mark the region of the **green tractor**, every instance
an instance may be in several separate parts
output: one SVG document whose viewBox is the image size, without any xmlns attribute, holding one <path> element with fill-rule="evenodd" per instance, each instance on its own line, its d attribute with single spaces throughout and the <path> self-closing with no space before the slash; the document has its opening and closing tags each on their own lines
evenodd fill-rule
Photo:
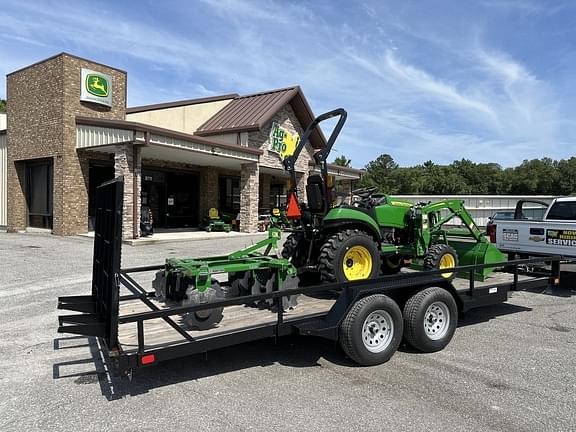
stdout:
<svg viewBox="0 0 576 432">
<path fill-rule="evenodd" d="M 381 274 L 391 274 L 412 263 L 413 259 L 419 260 L 423 269 L 447 269 L 441 275 L 449 280 L 456 276 L 450 269 L 458 266 L 498 262 L 504 260 L 503 256 L 480 231 L 460 200 L 446 200 L 433 203 L 414 203 L 376 194 L 376 188 L 362 188 L 351 192 L 360 199 L 350 205 L 344 204 L 334 207 L 332 194 L 328 185 L 327 157 L 346 120 L 346 110 L 337 109 L 318 116 L 307 128 L 292 155 L 284 159 L 284 166 L 291 178 L 286 214 L 293 224 L 293 231 L 286 240 L 282 253 L 298 270 L 301 283 L 305 285 L 324 282 L 332 283 L 374 278 Z M 306 187 L 307 203 L 299 203 L 296 183 L 295 164 L 310 135 L 320 122 L 335 117 L 340 117 L 324 148 L 314 154 L 315 163 L 320 166 L 320 175 L 309 175 Z M 465 228 L 450 229 L 444 228 L 447 223 L 459 218 Z M 493 269 L 480 269 L 475 276 L 479 279 L 485 278 Z"/>
</svg>

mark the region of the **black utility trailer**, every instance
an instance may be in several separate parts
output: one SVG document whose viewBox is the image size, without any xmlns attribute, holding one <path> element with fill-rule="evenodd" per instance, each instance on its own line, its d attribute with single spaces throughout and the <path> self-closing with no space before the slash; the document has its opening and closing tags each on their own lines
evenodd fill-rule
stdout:
<svg viewBox="0 0 576 432">
<path fill-rule="evenodd" d="M 369 280 L 290 289 L 228 299 L 199 305 L 168 307 L 157 300 L 155 291 L 144 288 L 137 280 L 141 275 L 162 269 L 163 265 L 121 269 L 120 265 L 123 185 L 121 178 L 102 185 L 98 190 L 93 266 L 92 295 L 59 297 L 58 308 L 81 313 L 60 316 L 58 332 L 100 337 L 120 374 L 131 376 L 133 370 L 167 360 L 261 339 L 295 334 L 316 336 L 339 341 L 346 354 L 361 365 L 371 365 L 385 362 L 394 354 L 403 338 L 417 350 L 425 352 L 439 351 L 449 343 L 456 329 L 458 316 L 473 308 L 505 302 L 512 290 L 544 288 L 559 284 L 561 256 L 531 259 L 456 268 L 455 272 L 466 277 L 447 280 L 441 274 L 447 270 L 414 272 L 410 271 Z M 215 327 L 205 330 L 189 330 L 182 323 L 182 315 L 224 307 L 224 319 Z M 485 282 L 475 281 L 474 271 L 488 267 L 499 268 Z M 284 311 L 282 297 L 299 295 L 298 307 Z M 533 268 L 537 263 L 548 269 L 537 274 L 525 271 L 527 267 Z M 265 301 L 276 304 L 274 308 L 261 308 L 250 306 Z"/>
</svg>

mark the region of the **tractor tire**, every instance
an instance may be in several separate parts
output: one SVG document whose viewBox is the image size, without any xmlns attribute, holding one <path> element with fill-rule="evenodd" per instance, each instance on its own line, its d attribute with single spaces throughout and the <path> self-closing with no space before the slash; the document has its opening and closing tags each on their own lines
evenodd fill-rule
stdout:
<svg viewBox="0 0 576 432">
<path fill-rule="evenodd" d="M 318 261 L 318 266 L 320 273 L 322 282 L 332 283 L 337 282 L 345 282 L 353 280 L 369 279 L 377 277 L 379 269 L 380 254 L 377 245 L 371 237 L 364 232 L 357 229 L 350 229 L 331 235 L 321 248 Z"/>
<path fill-rule="evenodd" d="M 436 244 L 429 248 L 424 257 L 424 270 L 434 270 L 457 267 L 458 265 L 458 257 L 456 251 L 452 247 L 445 244 Z M 456 275 L 454 271 L 450 272 L 441 273 L 442 277 L 449 281 L 455 278 Z"/>
<path fill-rule="evenodd" d="M 402 256 L 398 255 L 391 256 L 387 256 L 382 258 L 381 271 L 383 275 L 388 275 L 395 274 L 399 272 L 403 266 L 403 260 Z"/>
<path fill-rule="evenodd" d="M 368 366 L 384 363 L 389 360 L 398 348 L 402 340 L 403 328 L 402 314 L 397 304 L 389 296 L 378 294 L 362 298 L 353 305 L 344 319 L 340 328 L 340 343 L 344 351 L 352 360 L 361 365 Z"/>
<path fill-rule="evenodd" d="M 409 345 L 419 351 L 426 353 L 440 351 L 449 344 L 456 330 L 458 317 L 458 309 L 454 298 L 447 290 L 437 287 L 430 287 L 413 295 L 404 306 L 404 336 Z"/>
<path fill-rule="evenodd" d="M 305 265 L 307 250 L 303 234 L 294 232 L 289 235 L 284 243 L 281 253 L 282 258 L 289 260 L 297 269 Z"/>
<path fill-rule="evenodd" d="M 223 307 L 187 313 L 183 316 L 183 322 L 188 328 L 196 330 L 206 330 L 212 328 L 223 319 Z M 189 306 L 219 301 L 224 299 L 224 294 L 218 282 L 213 279 L 211 287 L 203 292 L 200 292 L 191 286 L 186 292 L 186 299 L 182 301 L 182 306 Z"/>
</svg>

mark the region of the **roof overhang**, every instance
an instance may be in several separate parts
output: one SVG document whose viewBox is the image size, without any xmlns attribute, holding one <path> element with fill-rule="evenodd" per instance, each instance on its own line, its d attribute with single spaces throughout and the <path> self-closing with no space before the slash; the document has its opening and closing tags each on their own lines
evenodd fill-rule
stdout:
<svg viewBox="0 0 576 432">
<path fill-rule="evenodd" d="M 117 145 L 125 144 L 142 146 L 142 158 L 147 158 L 171 161 L 198 165 L 228 167 L 237 167 L 243 163 L 258 162 L 261 150 L 224 143 L 166 129 L 151 126 L 135 122 L 77 117 L 76 122 L 76 148 L 88 151 L 114 152 Z"/>
<path fill-rule="evenodd" d="M 338 180 L 356 180 L 360 179 L 364 172 L 363 170 L 347 167 L 340 166 L 335 164 L 327 164 L 328 170 L 328 174 L 334 176 Z M 320 167 L 314 164 L 315 163 L 310 163 L 310 173 L 320 173 Z"/>
</svg>

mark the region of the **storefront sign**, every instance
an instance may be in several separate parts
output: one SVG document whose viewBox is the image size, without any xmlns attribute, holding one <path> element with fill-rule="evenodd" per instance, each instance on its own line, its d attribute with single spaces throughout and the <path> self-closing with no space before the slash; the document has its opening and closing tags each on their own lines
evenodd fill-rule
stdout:
<svg viewBox="0 0 576 432">
<path fill-rule="evenodd" d="M 282 127 L 277 123 L 273 121 L 270 137 L 269 151 L 273 152 L 278 154 L 282 160 L 293 154 L 300 139 L 299 133 L 291 134 L 290 131 Z"/>
<path fill-rule="evenodd" d="M 82 101 L 94 103 L 111 107 L 112 105 L 112 78 L 110 75 L 101 73 L 89 69 L 81 68 L 81 91 L 80 100 Z"/>
</svg>

